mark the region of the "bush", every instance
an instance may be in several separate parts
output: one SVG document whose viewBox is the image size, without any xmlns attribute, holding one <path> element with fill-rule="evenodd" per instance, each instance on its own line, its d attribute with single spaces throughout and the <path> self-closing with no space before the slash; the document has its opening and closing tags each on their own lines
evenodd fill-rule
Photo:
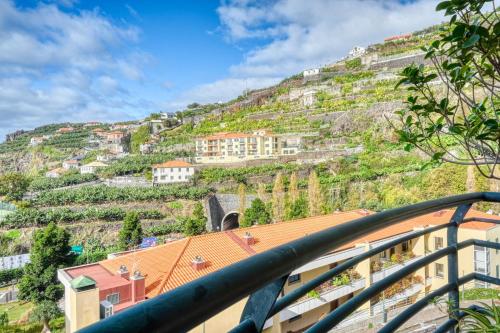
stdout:
<svg viewBox="0 0 500 333">
<path fill-rule="evenodd" d="M 77 188 L 54 191 L 45 191 L 40 193 L 33 201 L 34 204 L 40 206 L 57 206 L 69 204 L 86 204 L 111 202 L 149 201 L 154 200 L 163 200 L 184 199 L 197 200 L 203 198 L 211 192 L 210 188 L 202 187 L 195 187 L 183 185 L 162 186 L 146 188 L 130 187 L 119 188 L 102 185 L 96 186 L 88 186 Z"/>
<path fill-rule="evenodd" d="M 182 222 L 181 220 L 181 222 L 169 223 L 160 225 L 156 225 L 149 228 L 144 231 L 145 236 L 160 236 L 169 234 L 174 233 L 182 233 L 184 230 L 184 226 Z"/>
<path fill-rule="evenodd" d="M 117 221 L 121 220 L 126 216 L 127 210 L 115 207 L 107 208 L 95 208 L 93 207 L 81 210 L 73 210 L 69 208 L 55 208 L 44 210 L 33 208 L 21 208 L 10 214 L 8 214 L 0 224 L 3 227 L 15 228 L 31 226 L 44 226 L 51 222 L 60 223 L 69 223 L 77 221 L 98 220 L 113 221 Z M 165 217 L 163 213 L 157 210 L 136 210 L 140 218 L 145 219 L 161 219 Z"/>
<path fill-rule="evenodd" d="M 17 280 L 19 280 L 22 276 L 24 271 L 23 268 L 13 268 L 15 269 L 10 269 L 0 270 L 0 285 L 5 285 Z"/>
<path fill-rule="evenodd" d="M 359 58 L 350 59 L 352 60 L 347 60 L 345 63 L 346 68 L 352 70 L 360 68 L 362 64 L 361 62 L 361 58 L 357 57 Z"/>
<path fill-rule="evenodd" d="M 61 187 L 80 184 L 97 180 L 99 178 L 93 174 L 76 174 L 72 174 L 64 175 L 58 178 L 40 177 L 35 178 L 31 183 L 29 189 L 31 191 L 43 191 Z"/>
</svg>

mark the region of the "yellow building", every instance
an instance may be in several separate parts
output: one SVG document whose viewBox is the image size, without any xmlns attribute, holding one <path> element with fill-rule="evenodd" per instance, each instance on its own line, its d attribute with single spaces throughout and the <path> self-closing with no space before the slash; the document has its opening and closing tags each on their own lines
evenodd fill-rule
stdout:
<svg viewBox="0 0 500 333">
<path fill-rule="evenodd" d="M 60 270 L 58 275 L 65 287 L 65 308 L 67 332 L 72 332 L 99 319 L 120 311 L 145 299 L 151 298 L 234 263 L 288 242 L 342 223 L 362 217 L 372 213 L 362 210 L 347 212 L 342 212 L 281 223 L 243 228 L 186 238 L 152 248 L 120 256 L 93 264 Z M 264 328 L 266 332 L 295 332 L 303 330 L 375 282 L 428 254 L 446 246 L 446 228 L 404 242 L 356 265 L 353 269 L 323 284 L 267 321 Z M 453 214 L 453 210 L 445 210 L 412 219 L 373 233 L 343 246 L 297 269 L 291 273 L 282 291 L 283 296 L 322 273 L 370 249 L 426 228 L 447 223 Z M 341 323 L 339 327 L 366 320 L 388 308 L 409 303 L 446 283 L 447 266 L 446 257 L 424 267 L 387 289 L 382 294 L 366 303 L 356 312 Z M 499 277 L 499 252 L 474 246 L 459 251 L 459 266 L 461 275 L 476 272 Z M 220 332 L 227 331 L 238 323 L 246 300 L 242 300 L 195 328 L 192 332 Z M 472 238 L 497 242 L 500 237 L 500 227 L 490 223 L 469 222 L 460 226 L 458 233 L 459 241 Z M 492 217 L 487 214 L 471 209 L 466 217 Z M 77 279 L 87 282 L 83 288 Z M 132 277 L 128 269 L 135 271 Z M 95 281 L 94 285 L 88 281 Z"/>
<path fill-rule="evenodd" d="M 279 156 L 294 155 L 299 152 L 300 142 L 300 137 L 280 136 L 263 130 L 257 131 L 251 134 L 243 133 L 221 133 L 196 139 L 196 162 L 201 163 L 234 163 L 257 159 L 262 159 L 275 158 Z"/>
</svg>

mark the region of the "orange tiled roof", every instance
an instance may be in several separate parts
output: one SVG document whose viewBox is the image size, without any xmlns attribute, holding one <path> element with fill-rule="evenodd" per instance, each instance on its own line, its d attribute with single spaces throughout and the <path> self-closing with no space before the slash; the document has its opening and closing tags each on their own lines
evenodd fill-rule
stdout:
<svg viewBox="0 0 500 333">
<path fill-rule="evenodd" d="M 101 266 L 110 272 L 116 272 L 123 263 L 131 272 L 138 268 L 146 278 L 146 294 L 150 298 L 249 257 L 256 253 L 260 253 L 275 247 L 308 235 L 364 216 L 373 212 L 358 210 L 357 211 L 341 212 L 320 216 L 273 224 L 255 226 L 228 231 L 211 233 L 187 238 L 100 262 Z M 378 231 L 344 245 L 335 251 L 343 250 L 354 247 L 358 243 L 376 241 L 411 231 L 417 227 L 448 223 L 454 210 L 446 210 L 436 213 L 429 214 L 402 222 L 398 224 Z M 497 225 L 490 223 L 470 222 L 461 226 L 461 228 L 486 230 Z M 207 263 L 208 267 L 197 271 L 191 267 L 191 262 L 197 256 L 202 256 Z M 239 241 L 246 232 L 250 232 L 255 239 L 255 244 L 247 245 Z M 480 217 L 491 218 L 491 215 L 477 211 L 471 210 L 466 217 Z M 82 274 L 90 275 L 83 271 Z"/>
<path fill-rule="evenodd" d="M 208 136 L 203 138 L 205 140 L 216 140 L 220 139 L 239 138 L 243 138 L 254 137 L 254 135 L 246 133 L 233 133 L 223 132 L 225 133 L 220 133 Z"/>
<path fill-rule="evenodd" d="M 181 167 L 190 167 L 193 165 L 189 163 L 184 161 L 176 160 L 171 160 L 173 161 L 168 161 L 163 163 L 157 164 L 155 164 L 151 167 L 156 168 L 162 168 Z"/>
</svg>

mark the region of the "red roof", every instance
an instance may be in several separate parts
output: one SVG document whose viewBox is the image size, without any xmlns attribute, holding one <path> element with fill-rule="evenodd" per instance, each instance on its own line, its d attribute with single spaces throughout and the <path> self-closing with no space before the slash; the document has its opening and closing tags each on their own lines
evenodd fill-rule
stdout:
<svg viewBox="0 0 500 333">
<path fill-rule="evenodd" d="M 189 163 L 184 161 L 176 160 L 171 160 L 173 161 L 168 161 L 163 163 L 157 164 L 155 164 L 151 167 L 156 168 L 163 168 L 182 167 L 190 167 L 193 165 Z"/>
</svg>

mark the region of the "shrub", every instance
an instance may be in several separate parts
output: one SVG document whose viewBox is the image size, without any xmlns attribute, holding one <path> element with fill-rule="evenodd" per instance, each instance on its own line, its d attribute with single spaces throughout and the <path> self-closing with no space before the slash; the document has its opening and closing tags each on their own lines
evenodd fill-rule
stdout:
<svg viewBox="0 0 500 333">
<path fill-rule="evenodd" d="M 15 269 L 10 269 L 0 270 L 0 285 L 5 285 L 18 280 L 22 277 L 23 273 L 23 268 L 13 268 Z"/>
<path fill-rule="evenodd" d="M 33 201 L 34 204 L 40 206 L 56 206 L 70 204 L 86 204 L 110 202 L 116 201 L 120 202 L 139 201 L 164 200 L 183 199 L 197 200 L 203 198 L 211 192 L 210 188 L 202 187 L 195 187 L 183 185 L 177 185 L 153 187 L 146 188 L 128 187 L 118 188 L 101 185 L 95 186 L 86 186 L 78 188 L 69 189 L 54 191 L 45 191 L 40 193 Z"/>
<path fill-rule="evenodd" d="M 58 178 L 38 177 L 33 180 L 30 185 L 29 190 L 34 191 L 43 191 L 52 189 L 62 187 L 84 183 L 97 180 L 99 178 L 93 174 L 77 174 L 75 173 L 73 174 L 64 175 Z"/>
</svg>

